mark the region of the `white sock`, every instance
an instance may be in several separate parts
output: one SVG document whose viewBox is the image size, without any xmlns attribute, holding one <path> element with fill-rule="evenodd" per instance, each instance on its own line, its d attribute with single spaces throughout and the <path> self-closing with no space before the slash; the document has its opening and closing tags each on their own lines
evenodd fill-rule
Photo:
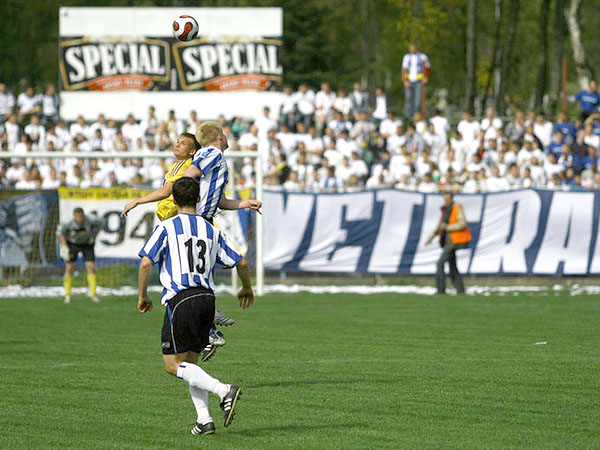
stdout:
<svg viewBox="0 0 600 450">
<path fill-rule="evenodd" d="M 204 425 L 205 424 L 213 421 L 210 415 L 208 408 L 208 392 L 191 385 L 189 387 L 189 391 L 197 413 L 197 423 Z"/>
<path fill-rule="evenodd" d="M 191 386 L 216 394 L 222 400 L 229 390 L 229 386 L 222 383 L 219 380 L 212 377 L 197 365 L 187 362 L 180 364 L 177 370 L 177 377 L 184 380 Z"/>
</svg>

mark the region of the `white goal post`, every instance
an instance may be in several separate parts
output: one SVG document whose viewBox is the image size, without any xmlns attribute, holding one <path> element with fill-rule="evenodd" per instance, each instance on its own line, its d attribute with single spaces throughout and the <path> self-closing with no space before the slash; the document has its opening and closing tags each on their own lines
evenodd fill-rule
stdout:
<svg viewBox="0 0 600 450">
<path fill-rule="evenodd" d="M 42 151 L 36 151 L 29 153 L 0 152 L 0 159 L 23 159 L 30 160 L 53 159 L 101 159 L 105 158 L 118 159 L 122 158 L 131 159 L 175 159 L 171 152 L 158 152 L 154 153 L 142 152 L 64 152 L 56 151 L 52 152 Z M 230 151 L 225 154 L 231 174 L 234 174 L 232 161 L 236 159 L 252 158 L 254 162 L 256 184 L 255 188 L 256 198 L 262 201 L 263 195 L 263 174 L 262 159 L 258 151 Z M 260 296 L 264 294 L 263 229 L 263 214 L 255 214 L 256 269 L 256 294 Z M 232 286 L 235 292 L 237 285 L 237 274 L 232 270 Z M 239 189 L 233 181 L 228 188 L 229 192 L 234 193 Z M 229 180 L 236 180 L 232 175 Z"/>
</svg>

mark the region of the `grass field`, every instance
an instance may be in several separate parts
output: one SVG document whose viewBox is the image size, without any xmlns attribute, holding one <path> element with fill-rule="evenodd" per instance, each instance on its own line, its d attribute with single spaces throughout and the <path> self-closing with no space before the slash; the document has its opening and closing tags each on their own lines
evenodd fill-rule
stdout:
<svg viewBox="0 0 600 450">
<path fill-rule="evenodd" d="M 224 430 L 217 398 L 211 396 L 211 410 L 217 425 L 217 435 L 197 438 L 188 434 L 196 416 L 185 383 L 163 372 L 160 355 L 160 329 L 163 314 L 157 305 L 149 315 L 136 314 L 134 298 L 103 298 L 99 305 L 77 297 L 72 305 L 64 305 L 61 299 L 0 299 L 0 448 L 165 448 L 270 449 L 481 448 L 600 448 L 600 301 L 594 296 L 567 297 L 550 295 L 429 297 L 388 295 L 271 295 L 258 299 L 251 310 L 238 310 L 231 298 L 220 297 L 219 308 L 239 320 L 235 326 L 224 329 L 229 343 L 203 366 L 216 378 L 241 385 L 244 390 L 233 425 Z"/>
</svg>

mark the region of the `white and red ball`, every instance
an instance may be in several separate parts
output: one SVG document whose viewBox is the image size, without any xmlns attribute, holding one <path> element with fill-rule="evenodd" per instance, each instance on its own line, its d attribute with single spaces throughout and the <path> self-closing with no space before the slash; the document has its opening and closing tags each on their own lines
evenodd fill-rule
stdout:
<svg viewBox="0 0 600 450">
<path fill-rule="evenodd" d="M 199 28 L 197 21 L 191 16 L 187 15 L 181 15 L 173 21 L 172 28 L 173 34 L 176 39 L 180 41 L 190 41 L 196 38 L 198 34 Z"/>
</svg>

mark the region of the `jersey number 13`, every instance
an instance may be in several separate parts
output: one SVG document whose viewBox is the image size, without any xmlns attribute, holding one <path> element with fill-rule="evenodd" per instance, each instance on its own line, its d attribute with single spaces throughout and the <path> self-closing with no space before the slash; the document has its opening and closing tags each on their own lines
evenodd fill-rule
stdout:
<svg viewBox="0 0 600 450">
<path fill-rule="evenodd" d="M 189 238 L 184 244 L 187 250 L 188 266 L 191 272 L 195 272 L 203 275 L 206 269 L 205 253 L 206 255 L 207 245 L 205 240 Z"/>
</svg>

